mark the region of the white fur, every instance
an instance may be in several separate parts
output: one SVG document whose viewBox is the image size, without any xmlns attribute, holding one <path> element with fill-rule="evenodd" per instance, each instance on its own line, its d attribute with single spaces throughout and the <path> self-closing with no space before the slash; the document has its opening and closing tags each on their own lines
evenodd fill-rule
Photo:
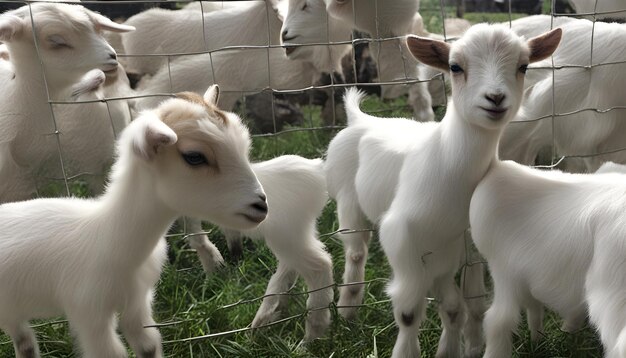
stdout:
<svg viewBox="0 0 626 358">
<path fill-rule="evenodd" d="M 554 124 L 549 116 L 553 113 L 552 100 L 554 91 L 554 112 L 558 114 L 567 113 L 586 108 L 604 109 L 624 105 L 624 92 L 626 88 L 626 64 L 619 63 L 586 69 L 575 68 L 555 70 L 554 87 L 551 70 L 529 70 L 530 81 L 526 90 L 524 103 L 519 114 L 506 129 L 500 144 L 500 154 L 503 159 L 511 159 L 523 164 L 532 165 L 541 149 L 552 146 L 554 136 L 554 148 L 557 156 L 600 153 L 623 148 L 626 134 L 626 122 L 622 120 L 623 110 L 618 109 L 602 113 L 587 111 L 565 116 L 555 117 Z M 589 65 L 591 60 L 591 40 L 592 28 L 595 34 L 593 41 L 593 63 L 597 64 L 626 61 L 626 49 L 614 44 L 626 42 L 626 28 L 621 24 L 610 24 L 599 22 L 594 25 L 587 20 L 556 18 L 554 23 L 563 29 L 563 42 L 553 56 L 554 65 Z M 581 159 L 568 159 L 565 164 L 568 170 L 594 172 L 606 159 L 626 164 L 626 152 L 622 151 L 613 154 Z M 512 22 L 514 31 L 525 36 L 531 36 L 551 27 L 550 16 L 534 16 Z M 548 60 L 536 65 L 549 67 L 553 64 Z M 544 116 L 548 117 L 538 121 L 523 122 Z"/>
<path fill-rule="evenodd" d="M 626 168 L 608 164 L 601 172 L 618 174 L 569 174 L 556 171 L 543 171 L 529 168 L 511 161 L 494 161 L 488 173 L 478 186 L 472 198 L 470 209 L 470 218 L 474 240 L 481 254 L 487 259 L 494 283 L 495 297 L 485 317 L 485 329 L 487 345 L 485 357 L 502 357 L 511 355 L 511 332 L 516 329 L 520 309 L 526 309 L 532 340 L 540 339 L 543 328 L 543 304 L 555 311 L 564 318 L 563 330 L 572 332 L 584 324 L 588 309 L 592 321 L 599 330 L 607 358 L 623 357 L 626 352 L 626 342 L 623 337 L 626 330 L 626 314 L 624 307 L 626 277 L 621 267 L 626 259 L 623 253 L 626 217 L 624 210 L 626 203 Z"/>
<path fill-rule="evenodd" d="M 3 85 L 0 94 L 0 170 L 0 201 L 4 202 L 29 198 L 35 191 L 35 177 L 60 177 L 59 144 L 64 158 L 68 175 L 84 171 L 100 174 L 112 155 L 114 136 L 110 121 L 114 121 L 118 132 L 128 120 L 128 109 L 125 101 L 110 102 L 108 110 L 105 103 L 74 105 L 48 105 L 48 99 L 69 101 L 97 99 L 106 96 L 121 96 L 127 94 L 121 88 L 128 87 L 123 70 L 119 67 L 113 50 L 100 34 L 99 30 L 129 31 L 133 28 L 116 24 L 106 18 L 80 6 L 54 3 L 36 3 L 31 6 L 34 18 L 35 27 L 41 29 L 38 36 L 39 52 L 35 48 L 28 6 L 0 15 L 0 38 L 6 45 L 11 59 L 2 66 Z M 104 84 L 98 82 L 102 80 L 102 70 L 110 77 Z M 74 168 L 75 163 L 88 164 L 85 168 Z M 97 82 L 87 80 L 95 73 L 99 73 L 91 79 Z M 38 58 L 42 59 L 44 72 L 41 65 Z M 54 135 L 56 129 L 60 135 Z M 75 91 L 82 86 L 83 90 Z"/>
<path fill-rule="evenodd" d="M 0 326 L 13 339 L 17 357 L 39 357 L 34 331 L 28 325 L 28 320 L 65 314 L 78 338 L 78 343 L 86 357 L 126 357 L 126 352 L 116 332 L 116 313 L 120 314 L 120 328 L 137 357 L 162 357 L 160 336 L 156 328 L 143 328 L 154 323 L 151 314 L 152 293 L 166 255 L 166 245 L 162 237 L 176 217 L 182 214 L 203 217 L 233 228 L 252 228 L 265 218 L 266 212 L 256 209 L 263 191 L 248 162 L 249 135 L 235 114 L 228 114 L 227 124 L 197 104 L 174 98 L 153 111 L 145 112 L 124 130 L 117 145 L 118 156 L 105 194 L 97 199 L 41 199 L 0 205 L 0 222 L 4 228 L 0 238 Z M 207 156 L 210 164 L 191 168 L 181 157 L 181 153 L 195 151 Z M 163 121 L 172 116 L 186 118 L 168 125 Z"/>
<path fill-rule="evenodd" d="M 570 4 L 574 7 L 576 13 L 583 14 L 591 14 L 598 13 L 595 17 L 597 19 L 626 19 L 626 1 L 622 0 L 600 0 L 596 2 L 596 0 L 569 0 Z M 595 15 L 588 15 L 584 17 L 592 21 Z"/>
<path fill-rule="evenodd" d="M 191 1 L 181 9 L 186 10 L 190 10 L 194 11 L 201 10 L 204 12 L 210 12 L 217 11 L 225 9 L 238 7 L 242 5 L 245 6 L 246 2 L 236 1 Z"/>
<path fill-rule="evenodd" d="M 274 10 L 264 1 L 245 1 L 236 6 L 228 7 L 222 10 L 202 13 L 199 8 L 180 10 L 168 10 L 156 8 L 148 10 L 133 16 L 124 23 L 136 27 L 137 31 L 122 35 L 122 43 L 126 54 L 136 55 L 155 54 L 165 54 L 195 52 L 213 50 L 228 46 L 257 45 L 279 45 L 279 37 L 270 34 L 278 34 L 281 24 Z M 168 61 L 167 56 L 149 56 L 145 57 L 129 57 L 125 58 L 128 73 L 145 74 L 154 74 L 162 67 L 167 65 Z M 170 59 L 175 60 L 176 56 Z"/>
<path fill-rule="evenodd" d="M 285 55 L 285 50 L 281 48 L 232 50 L 185 57 L 173 62 L 170 67 L 163 67 L 155 75 L 139 84 L 138 89 L 142 94 L 163 94 L 185 90 L 198 92 L 209 83 L 218 83 L 222 89 L 220 104 L 221 108 L 230 109 L 245 92 L 257 92 L 267 88 L 286 90 L 302 89 L 314 84 L 321 72 L 340 72 L 340 60 L 349 49 L 350 45 L 319 46 L 304 46 L 296 49 L 289 56 L 296 60 L 289 60 Z M 297 44 L 323 43 L 350 39 L 350 32 L 339 22 L 326 16 L 322 0 L 309 1 L 308 11 L 300 11 L 301 0 L 292 0 L 282 30 L 297 37 Z M 163 98 L 149 97 L 139 101 L 139 108 L 150 108 Z M 271 38 L 280 39 L 280 30 L 272 29 Z M 327 25 L 330 30 L 328 37 L 326 31 Z"/>
<path fill-rule="evenodd" d="M 269 208 L 267 219 L 255 229 L 239 232 L 224 230 L 228 243 L 241 235 L 257 239 L 263 239 L 279 261 L 277 270 L 271 278 L 266 291 L 266 295 L 252 323 L 252 327 L 257 327 L 274 321 L 280 317 L 281 312 L 287 308 L 288 296 L 271 295 L 285 292 L 291 287 L 298 274 L 303 277 L 309 290 L 316 290 L 333 284 L 331 259 L 323 245 L 317 238 L 316 221 L 327 201 L 325 178 L 323 172 L 323 162 L 319 159 L 306 159 L 298 156 L 288 155 L 251 165 L 265 191 Z M 311 310 L 307 319 L 305 340 L 311 340 L 322 335 L 330 323 L 330 310 L 325 308 L 329 307 L 333 299 L 333 288 L 329 287 L 310 294 L 307 304 L 307 309 Z M 196 249 L 204 267 L 212 268 L 216 263 L 214 259 L 219 253 L 213 244 L 204 236 L 191 236 L 190 245 Z"/>
<path fill-rule="evenodd" d="M 367 229 L 367 220 L 380 226 L 380 240 L 393 271 L 393 277 L 388 289 L 394 308 L 394 316 L 400 331 L 393 352 L 393 357 L 413 357 L 421 355 L 416 333 L 425 309 L 425 297 L 430 289 L 440 301 L 440 313 L 444 328 L 437 353 L 437 357 L 458 357 L 460 353 L 460 333 L 466 318 L 464 304 L 453 278 L 459 266 L 463 245 L 462 234 L 468 226 L 468 211 L 471 194 L 486 171 L 495 153 L 498 135 L 508 120 L 514 116 L 520 104 L 524 77 L 518 69 L 529 62 L 529 50 L 527 44 L 505 27 L 478 25 L 467 31 L 461 39 L 451 45 L 423 38 L 408 38 L 409 49 L 422 61 L 443 70 L 450 64 L 460 65 L 465 72 L 452 73 L 452 101 L 448 106 L 446 115 L 440 123 L 419 123 L 399 118 L 376 118 L 362 113 L 358 107 L 361 96 L 353 90 L 347 92 L 345 101 L 349 126 L 338 134 L 329 145 L 326 167 L 329 195 L 337 200 L 340 229 Z M 369 233 L 342 235 L 346 253 L 345 282 L 362 281 Z M 482 342 L 478 323 L 466 330 L 466 355 L 473 356 L 480 354 Z M 362 286 L 341 289 L 339 306 L 350 306 L 362 302 Z M 472 305 L 471 317 L 479 322 L 482 313 L 480 305 Z M 492 103 L 486 96 L 505 95 L 499 104 Z M 469 286 L 482 284 L 482 277 L 476 274 Z M 341 314 L 349 317 L 355 314 L 354 309 L 343 308 Z M 483 108 L 507 109 L 498 115 L 487 111 Z M 440 57 L 432 56 L 435 48 L 439 49 Z"/>
</svg>

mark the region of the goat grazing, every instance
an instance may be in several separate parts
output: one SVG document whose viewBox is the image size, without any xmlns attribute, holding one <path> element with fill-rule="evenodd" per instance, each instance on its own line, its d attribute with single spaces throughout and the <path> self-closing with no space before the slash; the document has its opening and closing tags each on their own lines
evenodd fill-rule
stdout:
<svg viewBox="0 0 626 358">
<path fill-rule="evenodd" d="M 286 308 L 288 296 L 279 296 L 275 294 L 286 292 L 292 285 L 298 273 L 305 279 L 308 290 L 312 291 L 307 302 L 309 313 L 306 324 L 305 340 L 309 341 L 322 335 L 330 323 L 330 312 L 328 308 L 333 299 L 333 283 L 331 258 L 325 250 L 323 245 L 317 238 L 316 221 L 327 201 L 326 187 L 323 169 L 323 162 L 319 159 L 307 159 L 298 156 L 288 155 L 251 165 L 267 196 L 267 201 L 270 208 L 266 220 L 255 229 L 238 232 L 231 230 L 223 229 L 229 244 L 242 235 L 256 239 L 262 238 L 279 261 L 277 270 L 271 278 L 266 291 L 266 295 L 252 323 L 252 328 L 275 321 L 282 310 Z M 215 247 L 205 235 L 194 235 L 190 237 L 190 246 L 196 249 L 204 267 L 211 269 L 216 263 L 216 258 L 221 256 Z"/>
<path fill-rule="evenodd" d="M 128 120 L 128 107 L 124 100 L 110 104 L 96 103 L 76 105 L 49 105 L 48 100 L 95 99 L 93 91 L 99 84 L 83 91 L 75 92 L 77 83 L 86 83 L 89 88 L 89 81 L 83 82 L 90 71 L 96 69 L 100 74 L 91 79 L 102 79 L 102 71 L 108 78 L 102 90 L 108 96 L 121 91 L 118 87 L 124 86 L 125 75 L 118 65 L 115 52 L 102 36 L 100 31 L 132 31 L 132 27 L 117 24 L 108 19 L 81 6 L 56 3 L 35 3 L 0 15 L 0 40 L 6 45 L 10 59 L 0 68 L 1 76 L 6 79 L 0 93 L 0 164 L 0 202 L 28 199 L 35 192 L 34 175 L 38 174 L 43 165 L 49 166 L 49 162 L 59 163 L 58 148 L 69 162 L 84 155 L 106 152 L 106 159 L 95 158 L 90 168 L 96 168 L 93 164 L 108 161 L 112 155 L 113 134 L 107 138 L 104 126 L 111 127 L 111 119 L 120 130 Z M 84 146 L 72 151 L 72 141 L 65 141 L 65 129 L 78 135 L 81 140 L 93 141 L 92 133 L 99 133 L 100 139 L 109 138 L 105 148 L 95 148 L 87 154 Z M 57 153 L 56 158 L 51 158 L 51 153 Z M 68 144 L 66 152 L 64 144 Z"/>
<path fill-rule="evenodd" d="M 17 357 L 39 357 L 34 331 L 28 325 L 28 320 L 65 314 L 77 336 L 84 355 L 88 357 L 126 357 L 126 351 L 116 333 L 116 313 L 120 314 L 120 328 L 137 357 L 162 357 L 160 336 L 156 328 L 143 328 L 154 323 L 151 313 L 152 290 L 158 279 L 166 254 L 166 246 L 163 236 L 177 216 L 184 214 L 204 218 L 233 229 L 249 229 L 258 225 L 266 216 L 267 206 L 262 188 L 248 162 L 249 134 L 236 115 L 215 108 L 218 92 L 214 85 L 203 96 L 183 93 L 152 110 L 143 113 L 124 130 L 117 144 L 118 157 L 114 165 L 106 192 L 98 199 L 39 199 L 0 205 L 0 222 L 3 228 L 0 239 L 0 327 L 12 337 Z"/>
<path fill-rule="evenodd" d="M 388 289 L 394 308 L 394 316 L 400 331 L 393 352 L 393 357 L 419 357 L 418 327 L 424 312 L 426 294 L 431 289 L 440 303 L 440 315 L 444 328 L 439 344 L 438 357 L 459 357 L 459 343 L 461 327 L 466 320 L 463 303 L 454 280 L 463 247 L 462 235 L 469 225 L 468 210 L 472 192 L 488 169 L 496 151 L 498 135 L 510 119 L 514 117 L 521 103 L 526 64 L 549 57 L 559 42 L 561 33 L 558 29 L 525 42 L 504 26 L 475 25 L 451 45 L 441 41 L 416 37 L 407 37 L 408 47 L 416 58 L 425 64 L 450 73 L 452 88 L 452 102 L 448 104 L 447 113 L 440 123 L 420 123 L 398 118 L 381 119 L 363 114 L 358 108 L 360 97 L 354 90 L 347 93 L 345 102 L 349 125 L 330 142 L 326 165 L 327 183 L 330 196 L 337 200 L 340 229 L 367 229 L 366 219 L 379 224 L 381 244 L 393 270 L 393 277 Z M 368 233 L 342 235 L 346 252 L 345 283 L 362 280 L 367 251 Z M 361 301 L 363 287 L 356 287 L 340 291 L 339 306 L 353 306 Z M 466 330 L 465 355 L 479 356 L 482 346 L 481 335 Z M 482 277 L 477 274 L 470 286 L 482 283 Z M 353 309 L 344 310 L 343 316 L 354 315 Z M 482 316 L 480 312 L 469 316 L 480 321 Z"/>
</svg>

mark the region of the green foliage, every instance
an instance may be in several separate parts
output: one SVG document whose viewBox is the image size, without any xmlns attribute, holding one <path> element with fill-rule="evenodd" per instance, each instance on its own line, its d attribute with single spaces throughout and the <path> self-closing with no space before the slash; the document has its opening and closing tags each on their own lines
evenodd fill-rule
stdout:
<svg viewBox="0 0 626 358">
<path fill-rule="evenodd" d="M 508 13 L 465 13 L 464 18 L 472 23 L 506 23 L 513 20 L 527 16 L 526 14 L 513 13 L 509 15 Z"/>
</svg>

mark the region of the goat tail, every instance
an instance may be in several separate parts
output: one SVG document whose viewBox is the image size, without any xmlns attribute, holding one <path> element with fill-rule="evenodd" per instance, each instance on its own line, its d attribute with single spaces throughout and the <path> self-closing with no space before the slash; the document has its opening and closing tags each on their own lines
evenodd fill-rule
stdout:
<svg viewBox="0 0 626 358">
<path fill-rule="evenodd" d="M 364 97 L 365 97 L 365 93 L 362 92 L 355 87 L 350 87 L 352 88 L 347 89 L 344 95 L 344 103 L 348 124 L 349 126 L 356 124 L 364 117 L 363 113 L 360 109 L 360 104 Z"/>
</svg>

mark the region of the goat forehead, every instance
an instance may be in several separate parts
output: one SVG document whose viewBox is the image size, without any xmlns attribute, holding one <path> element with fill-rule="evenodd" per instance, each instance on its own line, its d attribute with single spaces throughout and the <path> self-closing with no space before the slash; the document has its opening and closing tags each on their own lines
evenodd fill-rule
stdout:
<svg viewBox="0 0 626 358">
<path fill-rule="evenodd" d="M 524 41 L 509 29 L 503 26 L 488 26 L 484 24 L 480 24 L 474 26 L 468 30 L 464 36 L 452 46 L 451 56 L 454 57 L 463 54 L 466 59 L 472 58 L 476 58 L 478 63 L 488 58 L 495 59 L 499 61 L 513 61 L 517 62 L 523 54 L 528 52 L 528 47 Z"/>
<path fill-rule="evenodd" d="M 201 104 L 196 102 L 192 102 L 178 98 L 174 98 L 162 103 L 159 107 L 159 116 L 163 122 L 173 129 L 180 138 L 186 137 L 198 141 L 207 141 L 221 145 L 233 146 L 236 152 L 247 155 L 250 144 L 249 134 L 247 128 L 242 124 L 236 115 L 219 110 L 218 108 L 205 103 Z"/>
<path fill-rule="evenodd" d="M 33 19 L 36 28 L 42 24 L 49 24 L 49 26 L 57 26 L 60 28 L 68 28 L 74 31 L 94 31 L 94 25 L 83 6 L 58 3 L 33 3 L 30 10 L 27 6 L 15 10 L 15 15 L 24 18 L 29 18 L 32 9 Z"/>
<path fill-rule="evenodd" d="M 226 115 L 216 107 L 204 102 L 202 98 L 193 100 L 188 100 L 185 98 L 180 97 L 171 99 L 170 99 L 162 103 L 158 108 L 160 116 L 165 124 L 171 127 L 180 122 L 193 121 L 201 119 L 206 119 L 213 122 L 217 125 L 222 126 L 228 126 L 229 124 Z M 180 96 L 181 94 L 176 95 Z"/>
</svg>

